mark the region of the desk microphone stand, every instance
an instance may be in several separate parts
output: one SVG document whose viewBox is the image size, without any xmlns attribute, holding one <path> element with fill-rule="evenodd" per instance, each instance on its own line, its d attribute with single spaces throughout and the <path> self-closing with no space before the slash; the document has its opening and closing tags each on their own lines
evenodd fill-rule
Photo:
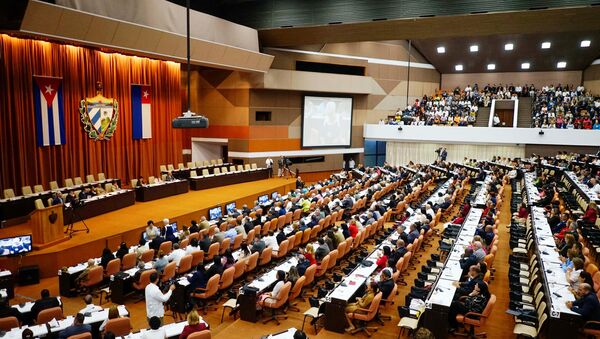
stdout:
<svg viewBox="0 0 600 339">
<path fill-rule="evenodd" d="M 83 218 L 81 216 L 79 212 L 79 209 L 84 206 L 84 202 L 81 202 L 81 201 L 74 205 L 72 205 L 67 209 L 71 209 L 71 214 L 69 224 L 66 229 L 64 233 L 69 235 L 69 238 L 72 238 L 73 234 L 77 232 L 87 231 L 85 232 L 89 234 L 89 229 Z M 76 217 L 83 223 L 84 229 L 75 229 L 74 226 L 75 221 L 75 217 Z"/>
</svg>

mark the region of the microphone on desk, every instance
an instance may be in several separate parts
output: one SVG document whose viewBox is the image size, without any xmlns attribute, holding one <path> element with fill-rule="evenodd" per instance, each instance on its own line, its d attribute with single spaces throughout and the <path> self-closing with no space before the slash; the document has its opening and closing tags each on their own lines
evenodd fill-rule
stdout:
<svg viewBox="0 0 600 339">
<path fill-rule="evenodd" d="M 555 292 L 552 293 L 552 294 L 560 298 L 561 297 L 563 297 L 561 295 Z"/>
</svg>

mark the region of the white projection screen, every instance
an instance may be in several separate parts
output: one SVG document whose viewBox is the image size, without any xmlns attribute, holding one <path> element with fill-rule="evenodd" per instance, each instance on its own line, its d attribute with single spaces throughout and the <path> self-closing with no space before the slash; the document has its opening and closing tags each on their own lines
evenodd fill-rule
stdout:
<svg viewBox="0 0 600 339">
<path fill-rule="evenodd" d="M 302 148 L 327 147 L 350 147 L 351 143 L 352 115 L 353 98 L 349 97 L 304 96 L 304 101 L 302 119 Z"/>
</svg>

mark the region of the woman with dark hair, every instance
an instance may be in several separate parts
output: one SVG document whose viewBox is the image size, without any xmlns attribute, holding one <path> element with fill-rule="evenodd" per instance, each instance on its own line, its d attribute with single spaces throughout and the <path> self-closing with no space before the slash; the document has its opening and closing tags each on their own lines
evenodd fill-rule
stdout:
<svg viewBox="0 0 600 339">
<path fill-rule="evenodd" d="M 282 270 L 278 270 L 276 274 L 276 283 L 272 291 L 261 294 L 259 298 L 258 304 L 261 308 L 266 298 L 273 299 L 278 299 L 279 297 L 280 292 L 283 287 L 285 283 L 286 275 L 285 271 Z"/>
<path fill-rule="evenodd" d="M 472 291 L 469 295 L 461 297 L 458 301 L 453 301 L 450 307 L 448 316 L 449 328 L 449 332 L 454 332 L 458 324 L 455 317 L 460 314 L 465 314 L 469 312 L 481 313 L 486 307 L 491 295 L 490 294 L 487 283 L 479 280 Z"/>
<path fill-rule="evenodd" d="M 116 257 L 122 260 L 125 255 L 129 253 L 129 249 L 127 246 L 125 242 L 121 242 L 119 248 L 116 253 Z"/>
<path fill-rule="evenodd" d="M 351 236 L 350 232 L 346 223 L 342 223 L 341 225 L 342 231 L 343 234 L 345 239 L 347 239 Z"/>
<path fill-rule="evenodd" d="M 378 284 L 372 281 L 371 283 L 367 284 L 367 288 L 364 295 L 362 297 L 358 298 L 356 302 L 348 304 L 345 309 L 346 318 L 350 326 L 345 331 L 349 332 L 353 331 L 355 328 L 354 324 L 352 320 L 347 314 L 352 313 L 361 308 L 368 309 L 371 303 L 375 296 L 379 291 Z"/>
<path fill-rule="evenodd" d="M 222 262 L 224 267 L 224 269 L 226 269 L 233 266 L 235 264 L 235 260 L 232 254 L 231 249 L 228 248 L 225 252 L 222 258 Z"/>
<path fill-rule="evenodd" d="M 101 261 L 100 263 L 103 267 L 105 269 L 110 261 L 114 259 L 115 259 L 115 257 L 112 252 L 109 248 L 105 248 L 102 253 Z"/>
<path fill-rule="evenodd" d="M 581 271 L 578 277 L 578 287 L 582 284 L 587 284 L 591 286 L 592 287 L 594 287 L 594 282 L 592 276 L 589 272 L 585 271 Z M 577 293 L 577 289 L 570 287 L 569 286 L 569 290 L 574 294 L 576 298 L 579 298 L 579 294 Z"/>
</svg>

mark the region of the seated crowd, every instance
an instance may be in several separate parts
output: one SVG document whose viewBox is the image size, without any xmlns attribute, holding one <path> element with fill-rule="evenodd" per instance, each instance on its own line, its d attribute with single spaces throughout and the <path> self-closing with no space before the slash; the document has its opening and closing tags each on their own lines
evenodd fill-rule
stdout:
<svg viewBox="0 0 600 339">
<path fill-rule="evenodd" d="M 543 87 L 540 91 L 536 92 L 535 98 L 532 109 L 532 127 L 539 128 L 580 129 L 600 129 L 600 97 L 593 95 L 582 86 L 575 87 L 558 84 L 556 87 L 552 85 Z"/>
</svg>

